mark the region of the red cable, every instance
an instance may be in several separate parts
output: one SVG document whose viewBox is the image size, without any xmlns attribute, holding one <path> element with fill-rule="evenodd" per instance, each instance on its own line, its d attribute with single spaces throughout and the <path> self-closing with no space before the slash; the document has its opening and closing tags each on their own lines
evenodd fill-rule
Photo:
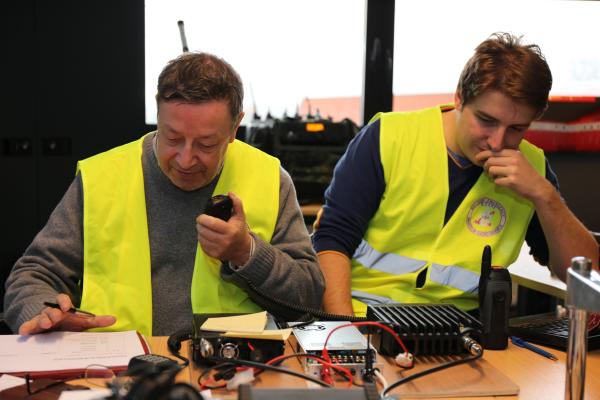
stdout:
<svg viewBox="0 0 600 400">
<path fill-rule="evenodd" d="M 323 368 L 330 367 L 343 373 L 346 375 L 349 381 L 349 386 L 353 386 L 353 377 L 351 371 L 347 368 L 340 366 L 313 355 L 305 354 L 295 354 L 298 356 L 313 359 L 322 364 L 322 376 L 323 374 Z M 283 358 L 289 357 L 286 355 L 281 355 L 283 356 L 278 356 L 266 362 L 267 365 L 271 365 L 276 362 Z M 325 379 L 326 383 L 335 384 L 331 378 L 330 374 L 328 374 Z"/>
<path fill-rule="evenodd" d="M 339 329 L 351 326 L 376 326 L 380 328 L 385 330 L 391 334 L 401 347 L 405 353 L 409 353 L 406 347 L 396 332 L 389 327 L 385 325 L 378 322 L 372 321 L 365 321 L 363 322 L 355 322 L 343 325 L 338 326 L 331 330 L 326 338 L 322 352 L 322 358 L 331 364 L 331 360 L 328 353 L 327 346 L 329 339 L 334 332 Z M 331 379 L 330 373 L 328 368 L 322 367 L 322 375 L 325 380 Z"/>
<path fill-rule="evenodd" d="M 331 335 L 337 330 L 345 327 L 354 326 L 376 326 L 385 330 L 390 333 L 401 347 L 406 354 L 408 351 L 401 339 L 395 331 L 389 327 L 385 325 L 375 321 L 365 321 L 363 322 L 356 322 L 343 325 L 334 328 L 328 335 L 325 341 L 323 351 L 327 354 L 327 348 L 326 350 L 327 343 Z"/>
<path fill-rule="evenodd" d="M 320 363 L 322 366 L 321 374 L 324 381 L 332 385 L 335 384 L 334 383 L 328 368 L 332 368 L 345 374 L 349 381 L 349 386 L 353 386 L 353 376 L 349 369 L 332 363 L 328 353 L 327 346 L 329 339 L 334 332 L 339 329 L 351 326 L 376 326 L 385 330 L 393 336 L 405 353 L 408 353 L 408 350 L 396 332 L 386 325 L 373 321 L 366 321 L 362 322 L 356 322 L 338 326 L 331 330 L 326 338 L 322 352 L 322 359 L 316 356 L 305 354 L 296 354 L 300 356 L 313 359 Z M 274 358 L 266 362 L 267 365 L 271 365 L 283 358 L 287 357 L 285 354 Z M 252 349 L 251 345 L 248 341 L 248 346 Z"/>
</svg>

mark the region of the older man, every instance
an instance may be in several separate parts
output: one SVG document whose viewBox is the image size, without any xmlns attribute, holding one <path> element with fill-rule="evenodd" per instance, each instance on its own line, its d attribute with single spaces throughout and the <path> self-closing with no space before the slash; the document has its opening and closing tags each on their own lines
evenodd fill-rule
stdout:
<svg viewBox="0 0 600 400">
<path fill-rule="evenodd" d="M 243 86 L 238 75 L 228 63 L 212 55 L 200 53 L 187 53 L 168 63 L 157 81 L 158 130 L 132 142 L 79 162 L 77 176 L 45 226 L 15 265 L 6 283 L 5 317 L 10 327 L 22 334 L 31 334 L 54 329 L 71 330 L 102 328 L 114 330 L 135 329 L 146 334 L 165 335 L 189 326 L 193 313 L 250 312 L 275 307 L 269 296 L 313 307 L 321 307 L 324 282 L 302 218 L 291 179 L 276 159 L 234 139 L 242 117 Z M 228 194 L 233 203 L 231 219 L 224 221 L 204 214 L 206 203 L 214 194 Z M 93 317 L 67 312 L 74 304 L 97 315 Z M 55 301 L 60 308 L 44 308 L 43 301 Z"/>
</svg>

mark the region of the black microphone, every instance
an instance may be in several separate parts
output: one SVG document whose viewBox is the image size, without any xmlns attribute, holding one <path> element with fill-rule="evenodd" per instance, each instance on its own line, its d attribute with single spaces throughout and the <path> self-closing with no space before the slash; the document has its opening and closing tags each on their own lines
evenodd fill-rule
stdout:
<svg viewBox="0 0 600 400">
<path fill-rule="evenodd" d="M 218 218 L 224 221 L 228 221 L 232 213 L 233 203 L 231 199 L 228 195 L 217 195 L 210 198 L 205 210 L 205 214 Z"/>
</svg>

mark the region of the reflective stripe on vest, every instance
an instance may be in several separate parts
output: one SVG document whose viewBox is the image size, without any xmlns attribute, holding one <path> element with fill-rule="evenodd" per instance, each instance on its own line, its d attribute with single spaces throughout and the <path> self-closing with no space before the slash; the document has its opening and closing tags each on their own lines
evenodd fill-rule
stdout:
<svg viewBox="0 0 600 400">
<path fill-rule="evenodd" d="M 369 305 L 388 304 L 395 303 L 394 300 L 387 297 L 374 295 L 370 293 L 362 291 L 356 290 L 352 290 L 351 293 L 352 297 L 364 303 Z"/>
<path fill-rule="evenodd" d="M 412 259 L 398 254 L 390 253 L 381 253 L 374 249 L 363 239 L 352 257 L 366 268 L 377 270 L 386 273 L 398 275 L 411 273 L 419 270 L 427 264 L 427 261 Z M 479 280 L 479 274 L 464 269 L 455 265 L 446 266 L 433 263 L 430 268 L 429 277 L 430 280 L 439 284 L 456 288 L 468 293 L 477 293 Z M 370 295 L 373 298 L 389 299 L 387 297 Z M 371 298 L 365 295 L 366 292 L 356 291 L 356 293 L 362 293 L 364 298 Z"/>
<path fill-rule="evenodd" d="M 460 267 L 454 266 L 445 266 L 434 264 L 431 267 L 429 278 L 432 281 L 442 285 L 449 286 L 459 289 L 464 292 L 469 293 L 476 294 L 478 290 L 479 279 L 479 275 L 466 270 Z M 356 290 L 352 290 L 352 297 L 366 304 L 379 304 L 394 303 L 396 301 L 387 297 L 375 295 L 367 292 Z"/>
<path fill-rule="evenodd" d="M 99 315 L 108 314 L 117 316 L 116 324 L 103 330 L 122 330 L 135 329 L 146 335 L 152 335 L 152 300 L 150 255 L 143 175 L 141 158 L 144 137 L 136 141 L 116 148 L 79 162 L 78 167 L 82 177 L 84 200 L 83 220 L 84 242 L 84 262 L 82 307 Z M 235 141 L 228 146 L 222 171 L 213 194 L 220 194 L 232 191 L 242 199 L 247 222 L 251 230 L 268 243 L 273 233 L 279 207 L 279 183 L 280 169 L 278 160 L 241 142 Z M 220 279 L 219 272 L 220 262 L 206 256 L 198 246 L 191 286 L 192 308 L 193 312 L 233 312 L 230 306 L 235 305 L 238 312 L 257 310 L 258 306 L 251 302 L 243 290 Z M 214 294 L 228 296 L 223 301 Z"/>
<path fill-rule="evenodd" d="M 492 179 L 482 173 L 450 219 L 444 224 L 445 213 L 449 195 L 448 160 L 440 107 L 411 112 L 380 113 L 380 152 L 386 186 L 378 210 L 370 221 L 362 242 L 352 260 L 352 291 L 367 293 L 375 298 L 388 298 L 401 303 L 421 302 L 438 303 L 452 303 L 465 310 L 477 308 L 478 303 L 476 294 L 480 270 L 481 254 L 485 245 L 492 245 L 493 265 L 508 267 L 517 258 L 533 211 L 531 203 L 515 194 L 509 189 L 495 185 Z M 518 148 L 539 174 L 545 176 L 545 159 L 542 151 L 523 140 Z M 365 307 L 358 309 L 354 300 L 355 312 L 360 315 Z"/>
<path fill-rule="evenodd" d="M 422 268 L 427 262 L 422 260 L 417 260 L 397 254 L 391 253 L 381 253 L 373 248 L 363 239 L 355 252 L 353 258 L 363 266 L 392 274 L 402 274 L 414 272 Z"/>
<path fill-rule="evenodd" d="M 467 270 L 461 267 L 452 265 L 450 266 L 445 266 L 437 264 L 431 264 L 430 268 L 429 277 L 430 280 L 441 285 L 452 287 L 460 290 L 463 292 L 473 294 L 477 294 L 480 274 Z"/>
</svg>

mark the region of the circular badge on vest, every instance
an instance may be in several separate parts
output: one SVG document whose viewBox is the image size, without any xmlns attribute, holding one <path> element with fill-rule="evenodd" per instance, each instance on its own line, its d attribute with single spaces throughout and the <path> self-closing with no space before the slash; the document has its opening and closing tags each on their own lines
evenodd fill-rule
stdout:
<svg viewBox="0 0 600 400">
<path fill-rule="evenodd" d="M 494 235 L 498 233 L 504 228 L 506 221 L 506 211 L 502 204 L 495 200 L 488 198 L 481 198 L 474 202 L 470 207 L 467 217 L 467 227 L 474 234 L 485 237 Z"/>
</svg>

